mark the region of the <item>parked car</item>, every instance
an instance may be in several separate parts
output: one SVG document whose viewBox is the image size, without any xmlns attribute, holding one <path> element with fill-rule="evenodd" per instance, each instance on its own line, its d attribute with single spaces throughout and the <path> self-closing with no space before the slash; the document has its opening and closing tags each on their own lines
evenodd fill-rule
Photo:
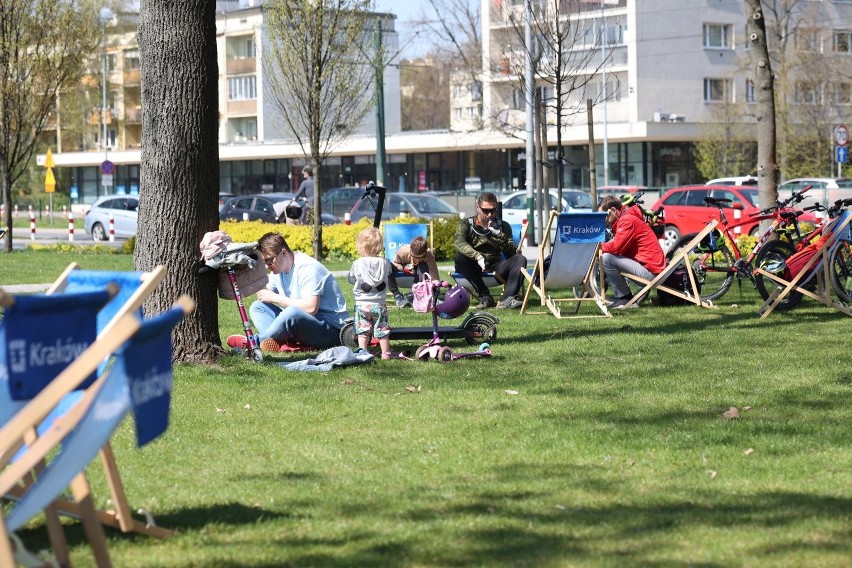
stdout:
<svg viewBox="0 0 852 568">
<path fill-rule="evenodd" d="M 502 199 L 502 207 L 501 218 L 512 225 L 517 241 L 524 221 L 527 217 L 527 191 L 521 190 L 512 193 Z M 563 212 L 570 212 L 581 211 L 588 212 L 593 210 L 593 205 L 590 194 L 578 189 L 562 189 L 562 203 L 559 210 Z M 548 189 L 549 197 L 549 203 L 548 208 L 544 213 L 545 224 L 550 210 L 557 209 L 558 189 Z M 535 198 L 533 207 L 537 210 L 538 204 Z M 553 227 L 551 237 L 555 237 L 555 227 Z"/>
<path fill-rule="evenodd" d="M 248 220 L 253 221 L 258 220 L 270 223 L 286 223 L 285 208 L 293 200 L 294 194 L 290 193 L 269 193 L 264 194 L 241 195 L 227 199 L 220 209 L 219 214 L 220 220 Z M 322 224 L 333 224 L 339 222 L 339 218 L 329 213 L 322 213 Z"/>
<path fill-rule="evenodd" d="M 458 211 L 454 206 L 435 196 L 425 194 L 403 193 L 386 193 L 382 215 L 382 219 L 390 219 L 404 215 L 419 218 L 430 219 L 438 217 L 447 216 L 458 218 Z M 350 212 L 351 222 L 356 222 L 364 217 L 372 220 L 375 215 L 374 205 L 375 199 L 366 199 L 354 205 Z"/>
<path fill-rule="evenodd" d="M 714 185 L 737 186 L 758 186 L 758 177 L 747 175 L 749 176 L 739 176 L 711 179 L 704 185 Z"/>
<path fill-rule="evenodd" d="M 813 187 L 805 194 L 809 196 L 801 203 L 800 207 L 807 207 L 818 202 L 828 207 L 838 200 L 852 197 L 852 179 L 848 178 L 795 178 L 778 185 L 778 194 L 780 199 L 784 199 L 790 196 L 793 191 L 799 191 L 809 185 Z"/>
<path fill-rule="evenodd" d="M 323 211 L 342 217 L 345 212 L 349 212 L 364 193 L 364 187 L 336 187 L 338 188 L 321 189 L 321 199 Z"/>
<path fill-rule="evenodd" d="M 84 230 L 95 241 L 105 241 L 109 239 L 109 221 L 111 215 L 114 222 L 114 233 L 115 237 L 128 238 L 133 236 L 137 233 L 138 219 L 138 197 L 134 196 L 104 196 L 99 198 L 94 202 L 86 213 L 84 219 Z"/>
<path fill-rule="evenodd" d="M 749 216 L 759 211 L 758 202 L 758 188 L 754 186 L 720 186 L 698 185 L 671 188 L 651 208 L 655 210 L 663 205 L 666 228 L 664 237 L 661 242 L 665 248 L 677 242 L 682 235 L 700 231 L 710 220 L 719 218 L 719 210 L 715 207 L 708 207 L 703 200 L 708 196 L 720 199 L 731 199 L 731 204 L 723 210 L 729 223 L 733 223 L 739 218 L 747 221 L 742 227 L 741 234 L 755 235 L 759 228 L 759 220 L 748 222 Z M 814 223 L 818 220 L 813 214 L 805 213 L 799 217 L 799 221 Z"/>
<path fill-rule="evenodd" d="M 683 234 L 698 232 L 704 228 L 708 222 L 719 217 L 719 210 L 714 207 L 708 207 L 704 201 L 705 196 L 731 200 L 730 206 L 725 209 L 725 214 L 729 222 L 734 222 L 737 217 L 747 219 L 750 214 L 761 210 L 756 205 L 758 201 L 758 188 L 751 186 L 742 186 L 696 185 L 671 188 L 650 208 L 655 210 L 661 206 L 664 207 L 666 230 L 662 240 L 664 248 L 677 242 Z M 755 221 L 742 226 L 742 234 L 754 234 L 760 222 Z"/>
</svg>

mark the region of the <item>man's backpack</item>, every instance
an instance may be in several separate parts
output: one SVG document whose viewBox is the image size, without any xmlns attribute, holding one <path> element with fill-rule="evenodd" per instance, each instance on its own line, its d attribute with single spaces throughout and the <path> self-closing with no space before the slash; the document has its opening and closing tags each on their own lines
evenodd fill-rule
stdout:
<svg viewBox="0 0 852 568">
<path fill-rule="evenodd" d="M 692 295 L 692 290 L 687 269 L 683 266 L 679 266 L 664 280 L 663 285 L 667 287 L 684 293 L 688 295 Z M 659 289 L 657 291 L 658 304 L 661 306 L 672 306 L 690 304 L 686 300 Z M 697 285 L 700 293 L 700 282 L 696 282 Z"/>
</svg>

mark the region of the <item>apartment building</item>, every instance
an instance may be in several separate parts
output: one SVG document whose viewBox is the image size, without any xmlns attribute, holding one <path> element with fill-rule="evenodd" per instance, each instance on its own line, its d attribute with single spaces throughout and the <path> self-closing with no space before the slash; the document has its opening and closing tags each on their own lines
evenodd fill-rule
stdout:
<svg viewBox="0 0 852 568">
<path fill-rule="evenodd" d="M 555 186 L 559 166 L 566 187 L 589 187 L 587 100 L 592 99 L 597 183 L 665 187 L 704 181 L 695 168 L 693 151 L 706 126 L 718 120 L 719 108 L 737 104 L 747 125 L 755 94 L 743 1 L 734 0 L 532 0 L 533 13 L 539 20 L 571 19 L 578 34 L 565 49 L 573 58 L 574 87 L 563 94 L 567 112 L 562 122 L 563 164 L 556 164 L 556 119 L 552 112 L 546 113 L 548 152 L 547 185 Z M 523 76 L 525 53 L 523 42 L 524 0 L 481 0 L 483 55 L 481 74 L 458 72 L 451 77 L 451 125 L 448 131 L 400 132 L 400 87 L 397 66 L 386 67 L 384 79 L 387 163 L 385 185 L 395 190 L 461 190 L 467 177 L 479 177 L 485 189 L 509 190 L 523 187 L 525 178 L 525 94 L 518 78 Z M 263 92 L 263 10 L 259 0 L 220 0 L 217 21 L 220 67 L 220 151 L 222 191 L 284 190 L 296 180 L 303 161 L 300 148 L 283 132 Z M 118 165 L 117 180 L 126 177 L 125 187 L 132 187 L 134 170 L 138 180 L 140 113 L 133 76 L 139 72 L 131 35 L 110 39 L 108 49 L 115 59 L 109 85 L 119 85 L 108 126 L 111 160 Z M 852 0 L 807 0 L 797 4 L 794 49 L 810 51 L 852 72 Z M 375 178 L 375 122 L 372 114 L 351 137 L 333 152 L 320 174 L 324 188 L 360 184 Z M 830 83 L 798 82 L 789 95 L 788 113 L 828 100 L 826 123 L 841 121 L 852 108 L 852 90 L 840 79 Z M 95 137 L 85 148 L 69 152 L 66 144 L 54 156 L 59 167 L 73 167 L 81 201 L 88 202 L 103 192 L 97 166 L 104 157 Z M 543 65 L 535 80 L 544 100 L 552 102 L 555 91 Z M 384 25 L 387 45 L 399 45 L 391 14 Z"/>
</svg>

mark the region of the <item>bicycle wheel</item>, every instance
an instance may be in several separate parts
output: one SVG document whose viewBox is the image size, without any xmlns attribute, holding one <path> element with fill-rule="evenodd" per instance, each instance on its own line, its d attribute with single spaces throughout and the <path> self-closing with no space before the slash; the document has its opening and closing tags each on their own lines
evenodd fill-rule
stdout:
<svg viewBox="0 0 852 568">
<path fill-rule="evenodd" d="M 735 259 L 727 244 L 713 253 L 700 251 L 696 248 L 690 251 L 686 258 L 691 265 L 699 286 L 702 299 L 712 301 L 719 299 L 730 289 L 735 275 L 734 269 Z M 685 235 L 677 245 L 673 247 L 667 256 L 669 260 L 681 251 L 696 235 Z"/>
<path fill-rule="evenodd" d="M 792 244 L 785 241 L 775 240 L 767 243 L 759 253 L 755 259 L 755 266 L 769 270 L 794 254 L 795 249 Z M 755 286 L 762 299 L 765 301 L 778 286 L 775 282 L 758 274 L 754 275 Z M 796 307 L 800 302 L 803 294 L 793 291 L 777 306 L 777 309 L 790 309 Z"/>
<path fill-rule="evenodd" d="M 831 253 L 830 262 L 830 277 L 832 286 L 841 301 L 847 303 L 852 303 L 852 244 L 848 241 L 839 241 Z"/>
</svg>

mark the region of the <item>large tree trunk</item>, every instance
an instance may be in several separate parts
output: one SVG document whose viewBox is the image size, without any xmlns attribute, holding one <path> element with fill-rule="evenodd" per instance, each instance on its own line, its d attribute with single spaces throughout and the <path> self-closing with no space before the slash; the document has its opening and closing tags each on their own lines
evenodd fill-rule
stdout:
<svg viewBox="0 0 852 568">
<path fill-rule="evenodd" d="M 140 206 L 135 261 L 137 270 L 149 270 L 161 263 L 168 269 L 168 276 L 145 306 L 148 314 L 163 312 L 181 294 L 188 294 L 197 300 L 197 310 L 177 327 L 174 334 L 175 359 L 181 361 L 207 361 L 222 353 L 218 327 L 216 274 L 197 275 L 199 244 L 205 233 L 218 229 L 217 203 L 219 171 L 217 131 L 218 125 L 218 76 L 215 19 L 215 0 L 142 0 L 140 5 L 139 38 L 142 90 L 142 153 L 140 171 Z"/>
<path fill-rule="evenodd" d="M 757 101 L 756 116 L 758 123 L 758 160 L 757 169 L 760 206 L 763 208 L 775 205 L 777 199 L 778 169 L 776 147 L 775 95 L 774 82 L 766 36 L 766 27 L 760 0 L 745 0 L 745 11 L 747 18 L 746 30 L 751 44 L 753 72 Z"/>
</svg>

